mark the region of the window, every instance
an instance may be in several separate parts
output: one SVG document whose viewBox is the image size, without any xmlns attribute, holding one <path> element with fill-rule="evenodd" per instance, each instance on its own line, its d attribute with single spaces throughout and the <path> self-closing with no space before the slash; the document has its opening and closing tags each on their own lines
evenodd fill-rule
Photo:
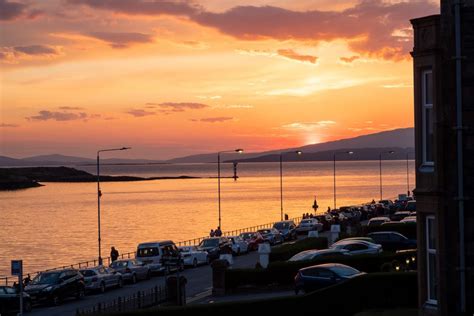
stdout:
<svg viewBox="0 0 474 316">
<path fill-rule="evenodd" d="M 436 235 L 435 216 L 426 216 L 426 245 L 427 267 L 427 286 L 428 290 L 427 295 L 427 302 L 431 304 L 437 304 L 437 292 L 438 284 L 436 256 L 437 251 L 436 248 Z"/>
<path fill-rule="evenodd" d="M 423 166 L 434 166 L 434 138 L 433 127 L 434 123 L 433 100 L 433 78 L 432 69 L 422 71 L 422 80 L 421 84 L 422 88 L 422 156 Z"/>
</svg>

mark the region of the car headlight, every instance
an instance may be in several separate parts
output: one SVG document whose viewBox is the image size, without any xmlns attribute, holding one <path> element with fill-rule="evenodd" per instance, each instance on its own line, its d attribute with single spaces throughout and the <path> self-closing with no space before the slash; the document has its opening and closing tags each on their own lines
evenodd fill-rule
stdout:
<svg viewBox="0 0 474 316">
<path fill-rule="evenodd" d="M 43 289 L 43 291 L 48 292 L 52 290 L 53 288 L 52 284 L 51 286 L 47 286 L 47 287 Z"/>
</svg>

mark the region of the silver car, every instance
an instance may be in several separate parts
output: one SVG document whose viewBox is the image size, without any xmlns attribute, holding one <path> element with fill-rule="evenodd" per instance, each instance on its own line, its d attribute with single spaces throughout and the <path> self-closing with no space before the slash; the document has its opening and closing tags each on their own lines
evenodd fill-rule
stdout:
<svg viewBox="0 0 474 316">
<path fill-rule="evenodd" d="M 345 255 L 348 251 L 349 250 L 341 249 L 324 249 L 320 250 L 309 250 L 303 251 L 295 255 L 288 260 L 289 262 L 302 261 L 312 260 L 316 259 L 332 257 Z"/>
<path fill-rule="evenodd" d="M 109 266 L 122 275 L 123 281 L 129 281 L 135 283 L 141 279 L 150 279 L 151 275 L 150 268 L 144 263 L 134 259 L 125 259 L 121 260 L 114 261 L 114 262 Z"/>
<path fill-rule="evenodd" d="M 123 285 L 123 281 L 122 274 L 118 272 L 111 268 L 106 268 L 102 266 L 90 268 L 79 270 L 84 277 L 85 286 L 87 291 L 98 291 L 103 293 L 109 288 L 113 287 L 117 287 L 121 288 Z"/>
<path fill-rule="evenodd" d="M 345 254 L 349 255 L 366 254 L 377 254 L 382 252 L 382 245 L 362 240 L 342 240 L 332 245 L 329 249 L 344 250 L 348 250 Z"/>
</svg>

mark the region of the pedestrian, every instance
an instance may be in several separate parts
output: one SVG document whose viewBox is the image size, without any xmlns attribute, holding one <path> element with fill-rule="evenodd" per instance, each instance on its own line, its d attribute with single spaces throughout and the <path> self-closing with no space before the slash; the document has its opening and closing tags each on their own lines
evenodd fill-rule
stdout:
<svg viewBox="0 0 474 316">
<path fill-rule="evenodd" d="M 209 235 L 211 236 L 209 237 L 214 237 L 215 236 L 215 232 L 212 228 Z"/>
<path fill-rule="evenodd" d="M 110 255 L 112 263 L 113 262 L 117 260 L 119 256 L 119 252 L 116 250 L 114 246 L 113 247 L 112 245 Z"/>
<path fill-rule="evenodd" d="M 217 237 L 221 237 L 222 236 L 222 232 L 220 226 L 218 226 L 215 232 L 215 236 Z"/>
<path fill-rule="evenodd" d="M 327 213 L 330 213 L 331 211 L 331 207 L 329 206 L 328 205 Z"/>
<path fill-rule="evenodd" d="M 29 273 L 25 279 L 24 277 L 23 283 L 25 288 L 31 281 L 31 278 Z"/>
</svg>

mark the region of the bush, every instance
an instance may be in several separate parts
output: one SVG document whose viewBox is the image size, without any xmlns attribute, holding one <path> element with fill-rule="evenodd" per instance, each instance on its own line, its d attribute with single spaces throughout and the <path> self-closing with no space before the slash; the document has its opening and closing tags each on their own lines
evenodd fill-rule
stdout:
<svg viewBox="0 0 474 316">
<path fill-rule="evenodd" d="M 299 315 L 332 315 L 351 316 L 366 309 L 385 308 L 415 308 L 417 304 L 417 275 L 413 272 L 405 272 L 403 273 L 377 273 L 364 275 L 327 288 L 322 289 L 305 295 L 284 297 L 262 300 L 244 301 L 220 303 L 201 305 L 189 305 L 182 308 L 163 308 L 118 314 L 122 315 L 197 315 L 201 314 L 214 315 L 244 315 L 249 313 L 263 311 L 267 314 L 273 314 L 280 315 L 297 311 Z"/>
<path fill-rule="evenodd" d="M 301 268 L 324 263 L 339 263 L 347 265 L 368 273 L 386 271 L 392 271 L 384 264 L 389 263 L 392 267 L 394 261 L 404 263 L 406 259 L 410 259 L 416 256 L 416 251 L 406 251 L 402 253 L 391 253 L 373 254 L 349 256 L 338 256 L 322 258 L 310 261 L 288 262 L 278 262 L 270 263 L 267 269 L 231 269 L 226 271 L 225 280 L 226 291 L 230 292 L 240 287 L 247 286 L 264 287 L 273 285 L 284 286 L 292 286 L 294 281 L 294 277 Z M 415 262 L 410 262 L 411 266 L 408 269 L 416 269 L 416 259 Z M 401 270 L 407 270 L 404 266 Z"/>
<path fill-rule="evenodd" d="M 270 262 L 279 261 L 285 261 L 302 251 L 314 249 L 324 249 L 328 248 L 328 242 L 327 238 L 323 237 L 312 237 L 303 239 L 290 243 L 288 243 L 272 248 L 272 252 L 270 253 L 269 260 Z"/>
<path fill-rule="evenodd" d="M 366 226 L 362 227 L 362 235 L 365 236 L 369 233 L 373 232 L 384 231 L 394 231 L 399 233 L 405 236 L 410 239 L 417 239 L 417 227 L 416 223 L 392 223 L 390 224 L 383 225 L 377 226 Z"/>
</svg>

